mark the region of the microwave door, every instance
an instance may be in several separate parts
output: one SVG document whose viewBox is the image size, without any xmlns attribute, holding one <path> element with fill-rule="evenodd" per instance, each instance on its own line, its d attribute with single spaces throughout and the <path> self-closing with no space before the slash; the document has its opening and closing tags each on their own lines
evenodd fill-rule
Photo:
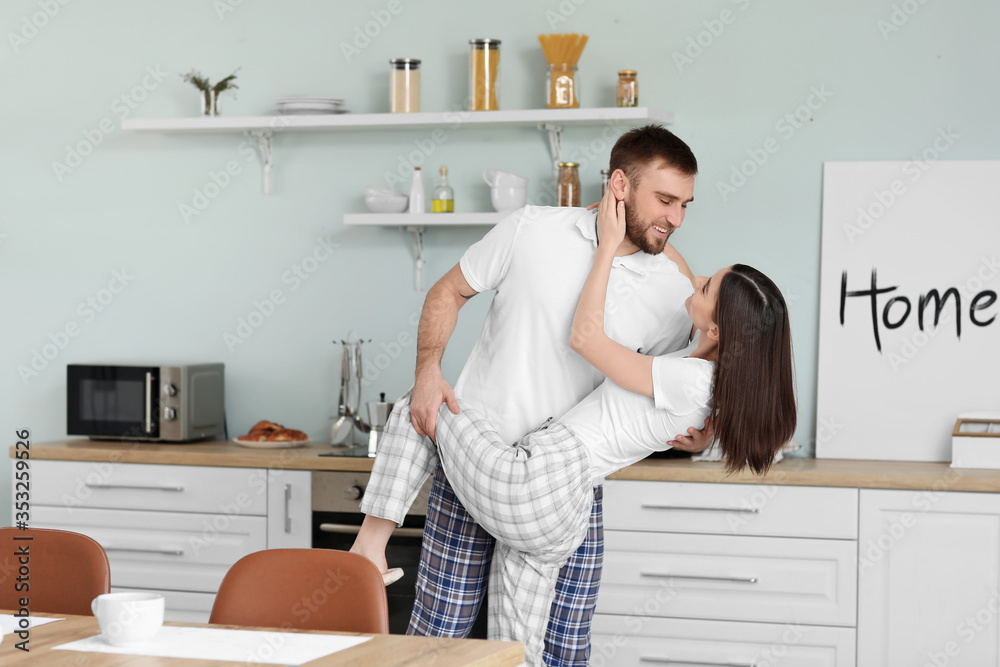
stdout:
<svg viewBox="0 0 1000 667">
<path fill-rule="evenodd" d="M 67 370 L 67 431 L 69 435 L 131 439 L 159 438 L 159 400 L 157 388 L 159 384 L 159 367 L 82 365 L 68 365 Z"/>
</svg>

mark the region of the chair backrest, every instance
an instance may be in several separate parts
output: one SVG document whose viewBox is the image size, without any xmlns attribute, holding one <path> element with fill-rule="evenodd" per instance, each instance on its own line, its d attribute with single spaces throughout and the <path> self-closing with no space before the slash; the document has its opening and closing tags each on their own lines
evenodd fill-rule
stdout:
<svg viewBox="0 0 1000 667">
<path fill-rule="evenodd" d="M 249 554 L 235 563 L 225 575 L 214 603 L 209 622 L 215 624 L 388 634 L 388 606 L 384 583 L 377 567 L 366 558 L 354 553 L 324 549 L 270 549 Z"/>
<path fill-rule="evenodd" d="M 60 614 L 92 615 L 91 602 L 96 596 L 110 592 L 110 571 L 107 556 L 99 543 L 87 536 L 69 531 L 32 528 L 24 530 L 8 527 L 0 528 L 0 608 L 20 609 L 19 598 L 28 598 L 30 611 Z M 18 577 L 23 575 L 22 567 L 26 568 L 30 590 L 18 590 Z"/>
</svg>

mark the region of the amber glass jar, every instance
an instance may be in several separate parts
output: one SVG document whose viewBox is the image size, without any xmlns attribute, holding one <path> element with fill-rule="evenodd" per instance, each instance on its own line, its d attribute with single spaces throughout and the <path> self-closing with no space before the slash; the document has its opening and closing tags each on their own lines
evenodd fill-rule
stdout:
<svg viewBox="0 0 1000 667">
<path fill-rule="evenodd" d="M 558 162 L 559 172 L 557 186 L 557 206 L 564 207 L 580 207 L 580 182 L 578 170 L 579 164 L 574 162 Z"/>
<path fill-rule="evenodd" d="M 470 91 L 471 99 L 470 110 L 474 111 L 491 110 L 499 110 L 498 100 L 500 40 L 492 39 L 474 39 L 470 42 Z"/>
<path fill-rule="evenodd" d="M 617 93 L 617 107 L 634 107 L 638 106 L 638 86 L 636 77 L 638 73 L 634 70 L 621 70 L 618 72 Z"/>
</svg>

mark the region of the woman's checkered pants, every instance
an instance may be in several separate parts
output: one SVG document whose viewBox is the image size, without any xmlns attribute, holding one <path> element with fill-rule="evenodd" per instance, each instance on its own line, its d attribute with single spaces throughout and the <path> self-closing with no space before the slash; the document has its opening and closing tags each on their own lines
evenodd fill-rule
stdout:
<svg viewBox="0 0 1000 667">
<path fill-rule="evenodd" d="M 568 428 L 555 422 L 527 435 L 513 445 L 505 444 L 484 417 L 464 405 L 457 416 L 442 404 L 436 424 L 436 443 L 417 434 L 410 421 L 409 396 L 404 396 L 396 404 L 386 425 L 361 508 L 364 513 L 401 523 L 427 477 L 440 462 L 457 496 L 474 520 L 497 539 L 489 580 L 489 638 L 524 641 L 527 665 L 541 665 L 545 634 L 560 569 L 585 539 L 594 498 L 587 455 L 584 447 Z"/>
</svg>

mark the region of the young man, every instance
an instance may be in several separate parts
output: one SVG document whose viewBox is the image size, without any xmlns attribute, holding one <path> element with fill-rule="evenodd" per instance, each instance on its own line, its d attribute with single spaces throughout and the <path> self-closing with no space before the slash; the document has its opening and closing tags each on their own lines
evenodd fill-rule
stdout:
<svg viewBox="0 0 1000 667">
<path fill-rule="evenodd" d="M 409 402 L 412 422 L 418 433 L 433 438 L 437 411 L 443 402 L 457 413 L 456 395 L 484 412 L 506 442 L 513 442 L 551 417 L 558 417 L 592 391 L 604 378 L 570 348 L 570 332 L 574 311 L 597 246 L 596 213 L 578 208 L 527 207 L 505 217 L 427 293 L 419 327 L 416 378 Z M 646 354 L 662 354 L 686 346 L 692 325 L 682 304 L 692 290 L 686 266 L 666 240 L 681 224 L 692 196 L 697 162 L 687 145 L 663 127 L 651 125 L 624 133 L 611 152 L 612 186 L 617 198 L 626 202 L 628 242 L 618 251 L 610 279 L 604 328 L 613 339 Z M 467 514 L 438 466 L 433 482 L 417 582 L 417 596 L 408 633 L 434 636 L 466 636 L 478 612 L 489 571 L 494 541 Z M 546 665 L 586 665 L 590 653 L 589 635 L 603 559 L 602 488 L 597 487 L 587 539 L 561 572 L 546 638 Z M 496 291 L 482 331 L 453 391 L 443 378 L 439 363 L 462 306 L 472 296 L 487 289 Z M 709 428 L 690 436 L 679 435 L 672 445 L 690 451 L 702 451 L 712 439 Z"/>
</svg>

